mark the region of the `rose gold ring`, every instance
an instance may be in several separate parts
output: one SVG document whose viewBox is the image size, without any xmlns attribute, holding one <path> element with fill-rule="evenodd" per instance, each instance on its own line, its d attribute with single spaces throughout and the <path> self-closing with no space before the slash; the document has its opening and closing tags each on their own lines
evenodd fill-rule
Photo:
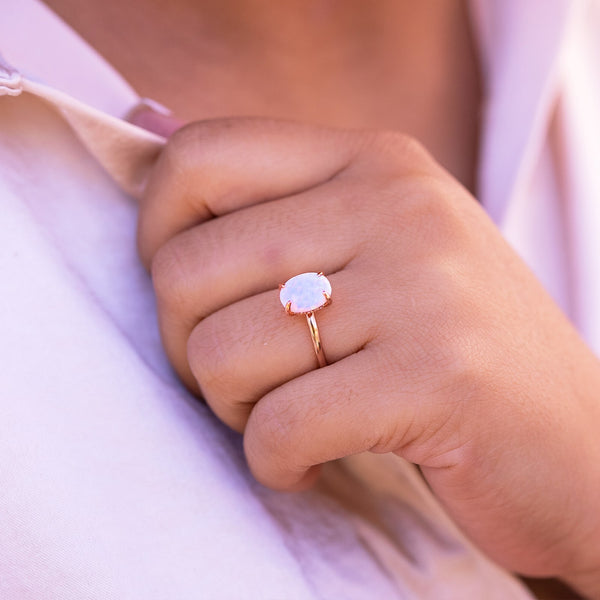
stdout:
<svg viewBox="0 0 600 600">
<path fill-rule="evenodd" d="M 280 292 L 280 300 L 288 315 L 298 315 L 302 314 L 306 316 L 319 368 L 325 366 L 327 362 L 323 348 L 314 312 L 331 304 L 331 284 L 322 272 L 308 272 L 293 277 L 279 286 Z"/>
</svg>

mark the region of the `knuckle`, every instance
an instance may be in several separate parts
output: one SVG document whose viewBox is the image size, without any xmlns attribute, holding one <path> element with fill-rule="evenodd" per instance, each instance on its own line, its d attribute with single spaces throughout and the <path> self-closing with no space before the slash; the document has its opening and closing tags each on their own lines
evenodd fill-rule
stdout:
<svg viewBox="0 0 600 600">
<path fill-rule="evenodd" d="M 182 312 L 185 306 L 189 288 L 189 275 L 186 261 L 177 239 L 172 239 L 163 245 L 154 255 L 151 265 L 151 276 L 156 295 L 160 306 L 175 312 Z"/>
<path fill-rule="evenodd" d="M 227 396 L 227 391 L 233 378 L 232 369 L 232 361 L 230 349 L 214 319 L 210 316 L 201 321 L 193 330 L 188 340 L 187 347 L 188 361 L 192 372 L 207 401 L 220 401 Z"/>
<path fill-rule="evenodd" d="M 453 248 L 462 245 L 469 234 L 468 223 L 463 205 L 459 202 L 446 185 L 434 177 L 427 176 L 419 178 L 418 185 L 414 187 L 404 200 L 404 211 L 416 236 L 423 240 L 424 245 L 445 253 Z"/>
<path fill-rule="evenodd" d="M 388 243 L 397 246 L 399 235 L 408 246 L 415 259 L 423 255 L 439 257 L 444 254 L 458 251 L 466 247 L 474 225 L 467 206 L 457 195 L 456 190 L 440 179 L 435 173 L 421 173 L 406 177 L 401 174 L 393 174 L 379 183 L 377 191 L 379 202 L 374 204 L 371 210 L 373 218 L 377 220 L 377 229 L 372 231 L 378 235 L 379 243 Z M 388 235 L 381 236 L 382 231 Z"/>
<path fill-rule="evenodd" d="M 421 246 L 440 247 L 447 243 L 456 242 L 465 237 L 469 226 L 473 225 L 472 210 L 468 207 L 475 203 L 466 191 L 442 168 L 436 163 L 418 140 L 396 131 L 375 132 L 365 145 L 362 153 L 363 165 L 370 175 L 377 177 L 376 190 L 378 201 L 368 205 L 381 227 L 396 237 L 399 231 L 407 233 Z M 358 174 L 364 179 L 364 172 L 359 168 Z M 361 210 L 359 203 L 355 209 Z M 360 202 L 359 194 L 355 199 Z"/>
<path fill-rule="evenodd" d="M 250 448 L 260 448 L 261 452 L 270 457 L 272 461 L 277 461 L 280 467 L 285 467 L 290 458 L 289 448 L 294 446 L 294 440 L 298 427 L 302 425 L 299 416 L 292 403 L 282 406 L 276 403 L 267 401 L 259 401 L 253 410 L 252 417 L 253 422 L 252 435 L 254 442 Z"/>
<path fill-rule="evenodd" d="M 422 143 L 415 138 L 399 131 L 390 130 L 376 131 L 368 138 L 364 147 L 363 155 L 373 156 L 383 168 L 391 168 L 397 171 L 400 170 L 404 172 L 413 170 L 417 171 L 426 168 L 431 168 L 432 159 Z"/>
<path fill-rule="evenodd" d="M 376 133 L 373 140 L 374 147 L 380 149 L 383 153 L 393 155 L 401 152 L 403 156 L 410 156 L 414 155 L 425 154 L 424 146 L 415 138 L 409 135 L 399 131 L 389 130 L 384 130 Z"/>
<path fill-rule="evenodd" d="M 422 177 L 406 200 L 406 209 L 410 216 L 415 233 L 428 245 L 440 252 L 449 253 L 462 252 L 468 247 L 469 241 L 473 236 L 473 232 L 478 230 L 481 225 L 474 216 L 475 201 L 455 182 L 432 175 Z"/>
<path fill-rule="evenodd" d="M 231 160 L 232 145 L 235 141 L 235 119 L 218 119 L 210 121 L 190 123 L 176 131 L 169 139 L 163 151 L 161 159 L 174 180 L 181 183 L 182 188 L 181 192 L 189 196 L 189 201 L 196 202 L 199 198 L 209 206 L 216 198 L 236 192 L 234 182 L 238 179 L 231 173 L 235 167 Z M 194 188 L 190 187 L 190 182 L 195 182 Z M 197 193 L 201 188 L 201 194 Z"/>
<path fill-rule="evenodd" d="M 419 273 L 415 275 L 415 285 L 425 292 L 420 295 L 418 310 L 418 319 L 419 327 L 413 329 L 412 357 L 415 361 L 415 369 L 419 364 L 428 366 L 425 371 L 434 375 L 440 385 L 450 385 L 458 381 L 467 381 L 478 371 L 477 350 L 477 338 L 479 329 L 475 324 L 479 322 L 477 318 L 480 309 L 473 295 L 473 282 L 461 260 L 436 260 L 420 265 Z"/>
<path fill-rule="evenodd" d="M 210 198 L 217 196 L 217 188 L 224 183 L 217 175 L 224 167 L 222 158 L 221 137 L 212 133 L 214 126 L 204 123 L 191 123 L 176 131 L 169 139 L 160 157 L 161 165 L 160 173 L 167 173 L 170 184 L 176 187 L 178 194 L 188 202 L 195 203 L 200 201 L 199 209 Z"/>
<path fill-rule="evenodd" d="M 176 171 L 185 171 L 187 166 L 189 166 L 187 161 L 190 156 L 196 156 L 197 150 L 202 147 L 198 143 L 198 124 L 192 123 L 183 126 L 174 132 L 167 141 L 162 153 L 161 158 L 168 166 Z"/>
</svg>

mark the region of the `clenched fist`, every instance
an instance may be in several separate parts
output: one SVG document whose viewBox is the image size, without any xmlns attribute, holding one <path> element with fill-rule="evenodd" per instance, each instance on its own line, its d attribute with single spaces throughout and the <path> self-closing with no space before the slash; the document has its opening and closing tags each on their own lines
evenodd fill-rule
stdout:
<svg viewBox="0 0 600 600">
<path fill-rule="evenodd" d="M 416 464 L 456 522 L 483 549 L 505 567 L 529 575 L 560 576 L 590 594 L 600 594 L 600 364 L 525 265 L 510 248 L 474 198 L 414 141 L 399 134 L 332 130 L 278 121 L 242 118 L 193 123 L 172 135 L 151 175 L 140 209 L 139 247 L 142 260 L 152 271 L 165 350 L 177 372 L 192 391 L 201 395 L 219 418 L 242 434 L 249 467 L 260 483 L 286 491 L 307 488 L 318 476 L 320 463 L 364 451 L 396 454 Z M 317 314 L 322 341 L 330 364 L 318 370 L 305 319 L 288 317 L 279 301 L 278 284 L 305 271 L 324 271 L 332 285 L 333 304 Z"/>
</svg>

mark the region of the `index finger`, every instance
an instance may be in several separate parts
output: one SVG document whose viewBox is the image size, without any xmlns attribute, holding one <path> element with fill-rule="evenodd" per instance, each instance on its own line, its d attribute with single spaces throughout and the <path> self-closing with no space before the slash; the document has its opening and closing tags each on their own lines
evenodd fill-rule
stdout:
<svg viewBox="0 0 600 600">
<path fill-rule="evenodd" d="M 226 214 L 247 206 L 301 192 L 330 179 L 345 168 L 357 151 L 361 138 L 356 132 L 321 128 L 292 122 L 253 118 L 234 118 L 213 120 L 193 123 L 176 131 L 167 143 L 150 177 L 141 201 L 138 229 L 138 249 L 143 262 L 148 268 L 157 250 L 174 235 L 216 216 Z"/>
</svg>

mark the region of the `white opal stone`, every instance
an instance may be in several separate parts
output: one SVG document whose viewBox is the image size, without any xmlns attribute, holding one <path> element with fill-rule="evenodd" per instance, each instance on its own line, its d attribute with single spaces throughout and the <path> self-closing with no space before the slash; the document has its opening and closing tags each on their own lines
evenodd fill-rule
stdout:
<svg viewBox="0 0 600 600">
<path fill-rule="evenodd" d="M 284 307 L 291 302 L 289 310 L 292 313 L 301 314 L 310 312 L 322 307 L 329 302 L 325 294 L 330 298 L 332 289 L 330 283 L 326 277 L 314 272 L 308 272 L 293 277 L 284 284 L 280 291 L 280 301 Z"/>
</svg>

